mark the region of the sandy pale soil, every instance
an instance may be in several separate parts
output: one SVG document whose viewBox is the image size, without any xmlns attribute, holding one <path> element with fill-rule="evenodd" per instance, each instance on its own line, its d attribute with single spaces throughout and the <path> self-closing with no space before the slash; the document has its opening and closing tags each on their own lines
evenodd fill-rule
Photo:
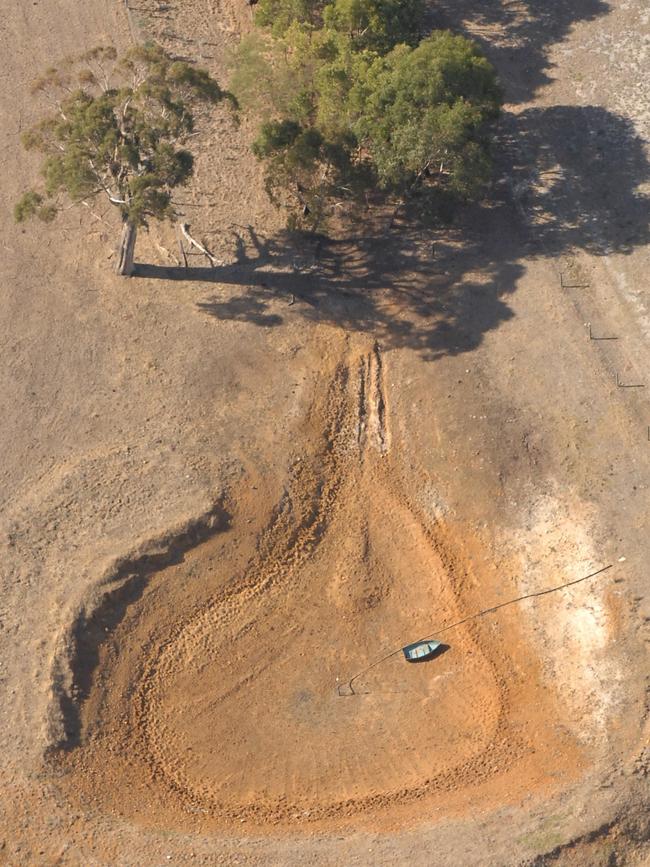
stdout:
<svg viewBox="0 0 650 867">
<path fill-rule="evenodd" d="M 181 270 L 174 230 L 157 227 L 137 242 L 144 275 L 126 282 L 110 274 L 115 216 L 101 206 L 68 212 L 52 227 L 22 230 L 11 222 L 10 206 L 36 169 L 17 139 L 40 109 L 26 94 L 33 74 L 61 56 L 107 40 L 122 48 L 148 34 L 227 79 L 227 54 L 251 21 L 247 4 L 237 0 L 133 3 L 41 0 L 3 13 L 0 103 L 4 256 L 2 262 L 2 544 L 0 758 L 0 863 L 94 865 L 226 864 L 639 865 L 649 862 L 648 648 L 650 309 L 647 292 L 650 101 L 647 75 L 650 15 L 643 0 L 443 1 L 432 5 L 431 24 L 460 28 L 481 40 L 503 77 L 508 98 L 491 197 L 447 230 L 425 231 L 403 219 L 390 234 L 377 221 L 355 237 L 289 243 L 247 148 L 252 130 L 219 113 L 202 135 L 196 178 L 182 203 L 192 227 L 224 264 L 212 270 L 197 255 Z M 430 663 L 409 666 L 398 653 L 345 686 L 350 677 L 396 648 L 486 607 L 612 566 L 596 578 L 465 624 L 444 634 L 445 651 Z"/>
</svg>

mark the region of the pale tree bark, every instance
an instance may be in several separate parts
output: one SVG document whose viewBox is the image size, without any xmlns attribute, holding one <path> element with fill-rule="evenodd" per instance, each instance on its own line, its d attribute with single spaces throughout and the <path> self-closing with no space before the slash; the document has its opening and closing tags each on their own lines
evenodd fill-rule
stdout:
<svg viewBox="0 0 650 867">
<path fill-rule="evenodd" d="M 218 261 L 203 244 L 196 241 L 189 233 L 189 224 L 185 223 L 181 223 L 180 226 L 182 234 L 186 238 L 190 245 L 190 246 L 195 248 L 206 256 L 214 269 L 217 265 L 221 265 L 224 263 Z M 187 261 L 186 266 L 187 268 Z"/>
<path fill-rule="evenodd" d="M 134 252 L 137 233 L 137 226 L 125 219 L 123 226 L 115 269 L 117 274 L 123 276 L 132 276 L 134 269 Z"/>
</svg>

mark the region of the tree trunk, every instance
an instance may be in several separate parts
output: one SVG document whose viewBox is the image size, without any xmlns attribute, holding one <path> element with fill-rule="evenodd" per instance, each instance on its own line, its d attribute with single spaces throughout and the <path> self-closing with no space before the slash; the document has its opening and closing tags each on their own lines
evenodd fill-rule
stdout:
<svg viewBox="0 0 650 867">
<path fill-rule="evenodd" d="M 124 221 L 115 269 L 117 274 L 123 276 L 132 276 L 134 269 L 134 251 L 137 233 L 137 226 L 129 221 Z"/>
</svg>

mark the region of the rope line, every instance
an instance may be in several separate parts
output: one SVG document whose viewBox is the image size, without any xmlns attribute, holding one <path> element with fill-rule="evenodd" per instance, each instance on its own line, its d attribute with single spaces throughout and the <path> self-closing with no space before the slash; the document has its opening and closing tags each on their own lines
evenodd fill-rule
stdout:
<svg viewBox="0 0 650 867">
<path fill-rule="evenodd" d="M 417 643 L 434 639 L 438 636 L 469 621 L 494 612 L 509 605 L 514 604 L 533 597 L 538 597 L 567 588 L 594 577 L 612 568 L 612 563 L 594 572 L 569 582 L 553 587 L 533 592 L 498 604 L 470 615 L 456 622 L 438 629 L 433 633 L 411 643 Z M 404 644 L 398 648 L 390 652 L 355 674 L 345 683 L 337 685 L 338 693 L 341 697 L 341 687 L 346 686 L 350 689 L 349 695 L 356 695 L 353 685 L 354 681 L 390 658 L 402 652 Z"/>
</svg>

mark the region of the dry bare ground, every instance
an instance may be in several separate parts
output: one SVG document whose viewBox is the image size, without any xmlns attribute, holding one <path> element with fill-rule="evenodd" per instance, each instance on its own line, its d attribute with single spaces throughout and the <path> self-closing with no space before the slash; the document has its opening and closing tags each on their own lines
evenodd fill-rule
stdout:
<svg viewBox="0 0 650 867">
<path fill-rule="evenodd" d="M 447 231 L 425 232 L 404 219 L 389 236 L 369 223 L 353 237 L 290 244 L 263 192 L 261 173 L 247 150 L 252 130 L 219 113 L 201 139 L 197 177 L 182 201 L 188 221 L 223 264 L 214 269 L 194 255 L 184 270 L 173 231 L 156 228 L 139 242 L 140 277 L 123 281 L 110 273 L 115 216 L 102 210 L 69 211 L 52 227 L 24 230 L 11 222 L 11 204 L 36 171 L 17 139 L 39 110 L 27 95 L 29 79 L 51 61 L 106 40 L 121 48 L 149 33 L 178 54 L 200 60 L 225 81 L 227 53 L 251 21 L 244 0 L 137 1 L 129 14 L 118 0 L 42 0 L 3 11 L 0 116 L 3 192 L 1 595 L 0 863 L 94 865 L 218 864 L 641 865 L 648 861 L 648 602 L 650 443 L 650 312 L 647 293 L 650 100 L 647 75 L 650 13 L 644 0 L 442 0 L 431 5 L 432 26 L 452 25 L 479 38 L 502 74 L 508 97 L 491 197 Z M 426 665 L 408 666 L 398 654 L 355 681 L 355 695 L 340 695 L 337 686 L 387 652 L 490 605 L 585 575 L 611 563 L 613 568 L 574 588 L 509 607 L 448 632 L 446 652 Z"/>
</svg>

